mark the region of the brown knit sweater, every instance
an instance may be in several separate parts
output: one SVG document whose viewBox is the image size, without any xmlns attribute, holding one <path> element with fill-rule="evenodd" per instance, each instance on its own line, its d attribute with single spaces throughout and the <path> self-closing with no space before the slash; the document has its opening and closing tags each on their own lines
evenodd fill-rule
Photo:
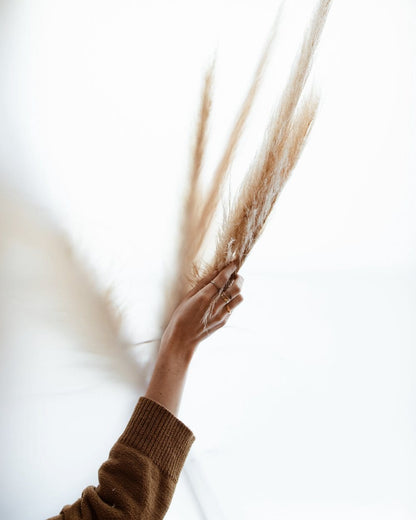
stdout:
<svg viewBox="0 0 416 520">
<path fill-rule="evenodd" d="M 154 401 L 144 397 L 140 397 L 126 429 L 112 448 L 107 461 L 103 463 L 98 472 L 99 486 L 88 486 L 74 504 L 65 506 L 58 515 L 48 520 L 155 520 L 163 518 L 171 502 L 178 478 L 195 437 L 187 427 L 169 411 Z"/>
</svg>

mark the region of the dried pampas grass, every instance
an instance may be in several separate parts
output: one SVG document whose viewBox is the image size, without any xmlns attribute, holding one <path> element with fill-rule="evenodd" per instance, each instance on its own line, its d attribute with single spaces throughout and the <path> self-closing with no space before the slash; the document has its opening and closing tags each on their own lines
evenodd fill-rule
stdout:
<svg viewBox="0 0 416 520">
<path fill-rule="evenodd" d="M 207 195 L 203 196 L 200 177 L 205 154 L 208 125 L 212 102 L 212 88 L 215 64 L 215 59 L 206 72 L 203 86 L 195 141 L 189 173 L 189 181 L 183 207 L 180 238 L 180 243 L 177 254 L 176 267 L 172 281 L 167 291 L 167 296 L 162 319 L 162 329 L 166 326 L 173 311 L 200 276 L 200 268 L 199 256 L 222 195 L 222 190 L 241 136 L 260 84 L 273 42 L 276 36 L 282 9 L 280 8 L 274 21 L 255 72 L 253 79 L 232 129 L 223 153 L 213 176 Z"/>
<path fill-rule="evenodd" d="M 212 261 L 205 268 L 200 270 L 193 283 L 197 283 L 204 275 L 213 274 L 231 262 L 235 262 L 239 269 L 261 234 L 268 218 L 277 199 L 295 166 L 301 154 L 315 117 L 318 105 L 318 97 L 311 92 L 304 94 L 305 86 L 311 70 L 312 60 L 320 38 L 332 0 L 321 0 L 305 35 L 301 49 L 293 67 L 279 104 L 272 117 L 261 149 L 244 180 L 232 208 L 225 212 L 222 226 L 218 234 L 216 250 Z M 220 297 L 220 293 L 212 301 L 203 319 L 206 325 L 216 301 Z"/>
<path fill-rule="evenodd" d="M 168 288 L 162 318 L 162 331 L 166 327 L 172 312 L 185 295 L 189 288 L 189 272 L 198 253 L 200 245 L 198 238 L 204 231 L 201 227 L 200 208 L 203 200 L 202 195 L 200 178 L 205 152 L 208 122 L 211 110 L 212 100 L 212 86 L 215 62 L 214 60 L 205 75 L 195 142 L 189 174 L 189 182 L 187 192 L 185 196 L 183 210 L 181 226 L 180 241 L 177 254 L 175 274 Z"/>
</svg>

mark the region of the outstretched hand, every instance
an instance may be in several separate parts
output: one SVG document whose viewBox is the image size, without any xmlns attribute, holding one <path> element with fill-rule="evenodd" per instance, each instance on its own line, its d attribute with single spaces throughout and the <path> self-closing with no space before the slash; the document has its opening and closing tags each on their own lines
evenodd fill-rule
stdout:
<svg viewBox="0 0 416 520">
<path fill-rule="evenodd" d="M 163 334 L 157 359 L 145 396 L 159 403 L 173 413 L 177 415 L 188 368 L 197 344 L 226 323 L 231 312 L 243 299 L 240 293 L 243 281 L 240 275 L 235 275 L 236 266 L 230 263 L 213 277 L 208 276 L 200 281 L 195 288 L 190 291 L 174 311 Z M 213 310 L 206 326 L 204 326 L 203 317 L 210 303 L 214 304 Z M 223 290 L 227 283 L 227 291 Z"/>
<path fill-rule="evenodd" d="M 224 268 L 212 279 L 212 275 L 204 278 L 185 297 L 173 313 L 162 337 L 161 347 L 166 343 L 177 345 L 183 354 L 187 355 L 193 351 L 198 343 L 226 324 L 233 309 L 244 300 L 240 292 L 243 284 L 243 278 L 237 274 L 233 279 L 231 284 L 224 293 L 223 289 L 236 270 L 235 264 L 231 263 Z M 219 291 L 221 297 L 217 299 L 211 316 L 205 328 L 202 319 L 206 310 Z"/>
</svg>

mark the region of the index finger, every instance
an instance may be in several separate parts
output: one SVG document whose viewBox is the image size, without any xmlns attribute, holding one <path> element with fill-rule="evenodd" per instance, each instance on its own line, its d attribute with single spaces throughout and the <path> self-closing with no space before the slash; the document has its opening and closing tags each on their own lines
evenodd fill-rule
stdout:
<svg viewBox="0 0 416 520">
<path fill-rule="evenodd" d="M 213 278 L 213 277 L 217 275 L 219 271 L 217 269 L 216 271 L 209 273 L 200 279 L 195 285 L 189 292 L 189 296 L 193 296 L 195 294 L 209 283 Z"/>
<path fill-rule="evenodd" d="M 237 267 L 235 263 L 231 263 L 226 266 L 211 280 L 208 282 L 212 285 L 214 284 L 220 289 L 224 288 L 224 287 L 233 273 L 236 271 Z"/>
</svg>

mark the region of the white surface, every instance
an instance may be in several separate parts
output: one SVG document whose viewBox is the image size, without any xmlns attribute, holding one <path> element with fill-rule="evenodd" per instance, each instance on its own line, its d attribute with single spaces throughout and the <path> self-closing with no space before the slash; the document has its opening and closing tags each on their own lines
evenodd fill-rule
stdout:
<svg viewBox="0 0 416 520">
<path fill-rule="evenodd" d="M 415 187 L 415 4 L 409 0 L 333 2 L 313 76 L 323 96 L 318 118 L 302 159 L 282 195 L 266 231 L 243 269 L 245 300 L 226 328 L 200 346 L 188 378 L 180 417 L 198 436 L 190 459 L 205 480 L 195 482 L 203 501 L 211 505 L 209 518 L 244 519 L 416 519 L 415 384 Z M 3 177 L 15 184 L 64 228 L 104 285 L 112 284 L 125 316 L 125 329 L 133 342 L 154 336 L 163 283 L 175 242 L 178 206 L 184 181 L 203 71 L 214 48 L 218 46 L 218 65 L 207 175 L 212 171 L 251 76 L 277 5 L 272 1 L 240 2 L 61 2 L 2 2 L 0 155 Z M 97 470 L 128 419 L 136 397 L 106 377 L 48 315 L 41 313 L 33 300 L 33 281 L 45 280 L 44 301 L 56 302 L 45 265 L 33 244 L 2 265 L 2 279 L 10 292 L 2 290 L 3 396 L 2 445 L 1 518 L 44 518 L 77 499 L 84 486 L 96 483 Z M 314 2 L 288 2 L 284 24 L 233 170 L 233 183 L 237 183 L 255 151 Z M 182 477 L 167 518 L 192 520 L 200 517 Z"/>
</svg>

